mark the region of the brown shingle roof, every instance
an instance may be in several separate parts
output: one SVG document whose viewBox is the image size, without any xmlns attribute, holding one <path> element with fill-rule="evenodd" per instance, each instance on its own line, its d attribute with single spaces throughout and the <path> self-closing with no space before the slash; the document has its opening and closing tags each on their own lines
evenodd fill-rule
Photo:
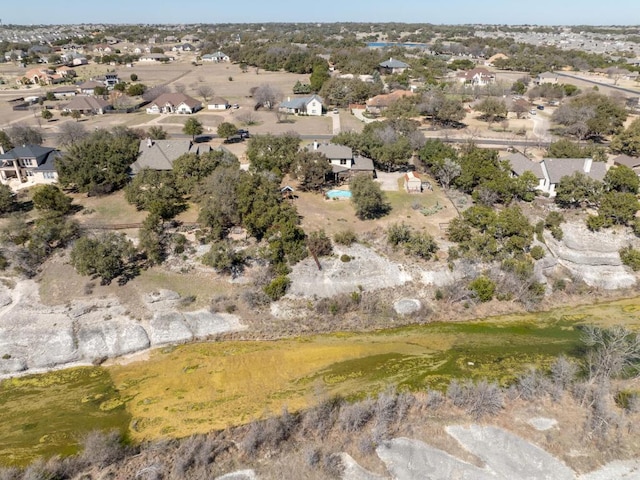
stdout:
<svg viewBox="0 0 640 480">
<path fill-rule="evenodd" d="M 161 95 L 151 102 L 151 106 L 156 105 L 160 107 L 164 107 L 165 105 L 169 104 L 175 107 L 183 103 L 192 109 L 193 109 L 201 105 L 201 102 L 192 97 L 188 95 L 175 92 L 177 93 L 166 93 Z"/>
</svg>

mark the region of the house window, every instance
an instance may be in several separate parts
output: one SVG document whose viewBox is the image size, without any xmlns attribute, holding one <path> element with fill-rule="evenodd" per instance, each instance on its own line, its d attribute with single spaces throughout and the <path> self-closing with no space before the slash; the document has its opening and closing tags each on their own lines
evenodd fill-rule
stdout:
<svg viewBox="0 0 640 480">
<path fill-rule="evenodd" d="M 23 166 L 32 166 L 32 160 L 30 159 L 22 159 Z"/>
<path fill-rule="evenodd" d="M 46 179 L 56 179 L 55 172 L 45 172 L 47 171 L 43 172 L 43 178 Z"/>
<path fill-rule="evenodd" d="M 340 159 L 340 165 L 346 165 L 347 163 L 347 159 Z"/>
<path fill-rule="evenodd" d="M 26 176 L 31 177 L 35 176 L 34 175 L 33 171 L 29 170 L 26 171 Z"/>
</svg>

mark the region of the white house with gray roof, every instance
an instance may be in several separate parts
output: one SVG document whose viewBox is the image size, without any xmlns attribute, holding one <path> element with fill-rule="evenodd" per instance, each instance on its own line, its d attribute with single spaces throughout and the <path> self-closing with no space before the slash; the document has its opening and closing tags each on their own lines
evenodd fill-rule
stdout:
<svg viewBox="0 0 640 480">
<path fill-rule="evenodd" d="M 353 150 L 349 147 L 331 143 L 325 143 L 321 144 L 314 142 L 313 147 L 313 151 L 321 153 L 328 159 L 331 165 L 334 176 L 336 180 L 346 179 L 353 175 L 362 173 L 367 174 L 375 178 L 376 177 L 374 165 L 371 159 L 358 155 L 354 155 Z"/>
<path fill-rule="evenodd" d="M 279 111 L 298 115 L 321 116 L 323 111 L 323 102 L 322 98 L 315 94 L 310 96 L 289 98 L 285 101 L 281 102 L 278 106 Z"/>
<path fill-rule="evenodd" d="M 379 64 L 380 73 L 387 74 L 402 74 L 405 70 L 409 68 L 409 65 L 404 62 L 400 61 L 396 59 L 391 58 L 388 60 L 384 61 Z"/>
<path fill-rule="evenodd" d="M 55 167 L 55 160 L 61 156 L 61 152 L 52 147 L 45 147 L 38 145 L 28 144 L 16 147 L 6 152 L 5 153 L 0 145 L 0 183 L 8 185 L 15 190 L 22 188 L 40 184 L 48 184 L 57 182 L 58 176 Z"/>
<path fill-rule="evenodd" d="M 521 153 L 515 153 L 502 158 L 508 160 L 511 166 L 511 171 L 514 176 L 520 176 L 526 171 L 531 171 L 539 179 L 539 186 L 535 189 L 548 194 L 553 198 L 556 194 L 556 189 L 557 185 L 563 177 L 572 175 L 577 172 L 582 173 L 595 180 L 603 181 L 607 170 L 607 165 L 603 162 L 595 162 L 590 158 L 545 158 L 539 163 L 530 160 Z"/>
</svg>

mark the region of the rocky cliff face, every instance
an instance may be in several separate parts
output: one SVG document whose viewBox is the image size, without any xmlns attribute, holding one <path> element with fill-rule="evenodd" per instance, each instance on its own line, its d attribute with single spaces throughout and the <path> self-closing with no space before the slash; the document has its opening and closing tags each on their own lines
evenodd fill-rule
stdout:
<svg viewBox="0 0 640 480">
<path fill-rule="evenodd" d="M 589 285 L 611 290 L 630 287 L 636 284 L 637 280 L 635 273 L 622 264 L 618 251 L 622 248 L 631 245 L 637 248 L 640 243 L 636 237 L 627 230 L 617 229 L 609 229 L 598 232 L 590 232 L 583 223 L 563 223 L 561 227 L 564 233 L 563 239 L 559 241 L 553 238 L 546 230 L 544 236 L 546 244 L 552 256 L 556 258 L 558 265 L 563 267 Z"/>
<path fill-rule="evenodd" d="M 20 281 L 13 290 L 0 285 L 0 345 L 0 376 L 13 374 L 24 371 L 34 371 L 78 364 L 89 364 L 107 358 L 122 356 L 164 344 L 185 342 L 220 333 L 245 329 L 236 315 L 212 313 L 207 310 L 192 312 L 179 312 L 176 306 L 180 298 L 174 291 L 160 291 L 146 296 L 145 303 L 152 316 L 150 320 L 137 320 L 127 316 L 125 307 L 114 299 L 96 299 L 91 301 L 75 302 L 68 306 L 49 307 L 39 303 L 38 286 L 34 281 Z"/>
</svg>

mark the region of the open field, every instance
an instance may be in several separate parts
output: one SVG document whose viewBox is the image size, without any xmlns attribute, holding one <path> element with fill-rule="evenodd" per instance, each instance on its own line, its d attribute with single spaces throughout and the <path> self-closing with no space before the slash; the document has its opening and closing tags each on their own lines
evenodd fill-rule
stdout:
<svg viewBox="0 0 640 480">
<path fill-rule="evenodd" d="M 409 327 L 372 333 L 322 335 L 268 342 L 242 342 L 232 341 L 193 344 L 156 350 L 143 362 L 133 362 L 101 368 L 75 369 L 5 381 L 0 384 L 0 412 L 5 420 L 0 428 L 0 458 L 7 463 L 22 463 L 42 453 L 69 452 L 75 448 L 76 433 L 95 427 L 129 426 L 129 435 L 135 440 L 182 436 L 243 423 L 279 411 L 285 405 L 292 411 L 313 405 L 325 398 L 336 395 L 358 398 L 384 390 L 389 385 L 418 390 L 443 387 L 453 377 L 478 378 L 487 377 L 504 385 L 531 366 L 545 367 L 559 354 L 575 355 L 580 333 L 576 326 L 587 323 L 621 323 L 633 328 L 640 328 L 640 311 L 634 298 L 601 304 L 564 308 L 536 314 L 510 315 L 477 321 Z M 36 426 L 24 421 L 29 418 L 38 418 Z"/>
</svg>

